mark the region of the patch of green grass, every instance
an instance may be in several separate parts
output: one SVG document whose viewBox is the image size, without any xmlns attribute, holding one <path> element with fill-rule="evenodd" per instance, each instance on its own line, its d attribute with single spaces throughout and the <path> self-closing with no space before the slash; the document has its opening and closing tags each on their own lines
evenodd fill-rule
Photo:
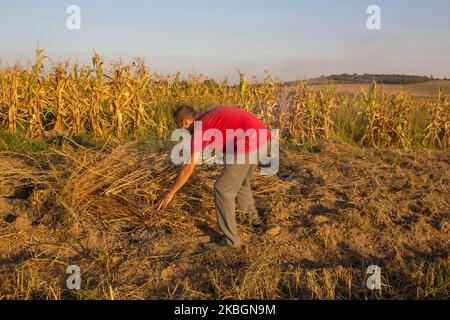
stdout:
<svg viewBox="0 0 450 320">
<path fill-rule="evenodd" d="M 0 151 L 9 151 L 23 153 L 37 153 L 50 151 L 49 150 L 51 144 L 50 144 L 41 138 L 37 139 L 31 139 L 27 137 L 24 133 L 11 133 L 6 131 L 0 130 Z"/>
<path fill-rule="evenodd" d="M 336 109 L 332 111 L 333 130 L 335 138 L 338 140 L 353 144 L 358 144 L 358 143 L 364 135 L 365 130 L 367 125 L 364 119 L 357 108 L 355 102 L 351 101 L 341 102 Z"/>
<path fill-rule="evenodd" d="M 298 152 L 303 153 L 319 153 L 323 150 L 322 149 L 320 142 L 310 141 L 300 144 L 293 144 L 295 143 L 286 144 L 284 149 L 288 151 Z"/>
</svg>

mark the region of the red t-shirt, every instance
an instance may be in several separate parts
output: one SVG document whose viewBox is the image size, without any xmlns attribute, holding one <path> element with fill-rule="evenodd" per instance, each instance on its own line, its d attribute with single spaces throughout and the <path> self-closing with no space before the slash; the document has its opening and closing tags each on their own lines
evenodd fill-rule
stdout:
<svg viewBox="0 0 450 320">
<path fill-rule="evenodd" d="M 238 154 L 247 153 L 255 151 L 266 144 L 271 138 L 270 131 L 253 114 L 237 108 L 226 106 L 220 106 L 200 114 L 195 121 L 194 131 L 191 148 L 193 153 L 205 150 L 208 146 L 225 153 L 232 154 L 230 153 Z M 201 122 L 201 128 L 198 126 Z"/>
</svg>

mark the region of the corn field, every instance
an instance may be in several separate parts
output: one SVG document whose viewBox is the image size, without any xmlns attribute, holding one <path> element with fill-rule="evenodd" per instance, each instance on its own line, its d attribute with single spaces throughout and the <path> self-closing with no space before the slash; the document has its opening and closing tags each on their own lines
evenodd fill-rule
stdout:
<svg viewBox="0 0 450 320">
<path fill-rule="evenodd" d="M 287 142 L 298 144 L 323 140 L 340 140 L 377 148 L 389 146 L 405 149 L 414 146 L 446 150 L 450 149 L 450 99 L 438 91 L 434 100 L 411 97 L 404 93 L 392 95 L 379 91 L 375 83 L 368 92 L 349 94 L 338 94 L 332 86 L 321 89 L 315 89 L 305 82 L 286 84 L 268 74 L 263 82 L 258 82 L 254 79 L 250 80 L 240 71 L 240 84 L 232 85 L 226 80 L 218 82 L 201 75 L 191 75 L 184 77 L 179 73 L 172 75 L 163 75 L 151 72 L 141 58 L 129 63 L 118 62 L 106 63 L 98 54 L 94 54 L 91 67 L 67 62 L 51 64 L 49 70 L 45 70 L 46 57 L 43 50 L 38 49 L 34 63 L 26 67 L 18 65 L 0 68 L 0 129 L 12 132 L 22 132 L 31 138 L 87 134 L 102 138 L 115 137 L 120 139 L 144 132 L 151 132 L 165 139 L 174 127 L 171 114 L 177 104 L 188 103 L 201 110 L 217 105 L 234 105 L 254 113 L 269 127 L 280 129 L 282 139 Z"/>
</svg>

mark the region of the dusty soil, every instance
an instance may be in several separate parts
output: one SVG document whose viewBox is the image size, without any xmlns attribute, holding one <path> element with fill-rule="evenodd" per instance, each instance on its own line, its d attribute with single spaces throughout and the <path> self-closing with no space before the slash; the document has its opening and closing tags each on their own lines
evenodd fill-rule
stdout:
<svg viewBox="0 0 450 320">
<path fill-rule="evenodd" d="M 180 194 L 167 215 L 135 215 L 146 206 L 152 208 L 153 202 L 145 203 L 142 190 L 137 187 L 117 190 L 119 178 L 115 177 L 100 189 L 88 188 L 89 181 L 79 170 L 92 164 L 87 162 L 77 167 L 67 164 L 70 157 L 50 156 L 21 157 L 5 153 L 0 155 L 0 214 L 0 297 L 4 299 L 124 299 L 228 299 L 232 298 L 279 299 L 449 298 L 450 182 L 450 153 L 432 151 L 363 150 L 341 144 L 319 144 L 313 153 L 283 151 L 280 172 L 276 178 L 255 177 L 255 194 L 261 213 L 267 221 L 282 227 L 278 235 L 268 235 L 251 227 L 242 212 L 238 216 L 244 245 L 243 249 L 214 252 L 202 250 L 200 244 L 218 236 L 212 199 L 211 188 L 218 170 L 199 168 L 189 187 Z M 82 290 L 66 289 L 67 267 L 74 264 L 80 266 L 82 277 Z M 367 269 L 371 264 L 381 267 L 382 289 L 371 291 L 366 287 Z M 93 212 L 97 212 L 94 220 L 87 212 Z M 121 211 L 134 215 L 133 220 Z M 7 174 L 14 167 L 17 172 Z"/>
</svg>

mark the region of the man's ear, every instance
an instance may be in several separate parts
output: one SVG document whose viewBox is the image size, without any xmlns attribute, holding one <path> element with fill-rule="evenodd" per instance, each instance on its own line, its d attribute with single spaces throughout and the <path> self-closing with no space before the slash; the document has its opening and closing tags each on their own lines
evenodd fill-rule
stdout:
<svg viewBox="0 0 450 320">
<path fill-rule="evenodd" d="M 192 120 L 188 119 L 184 119 L 183 122 L 183 127 L 185 128 L 189 128 L 190 124 L 191 126 Z"/>
</svg>

